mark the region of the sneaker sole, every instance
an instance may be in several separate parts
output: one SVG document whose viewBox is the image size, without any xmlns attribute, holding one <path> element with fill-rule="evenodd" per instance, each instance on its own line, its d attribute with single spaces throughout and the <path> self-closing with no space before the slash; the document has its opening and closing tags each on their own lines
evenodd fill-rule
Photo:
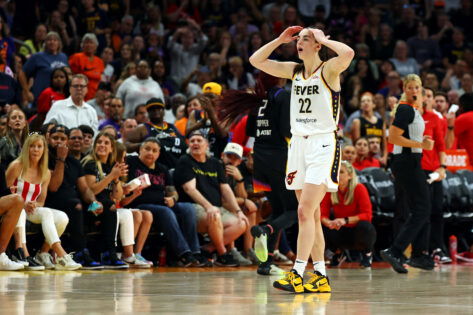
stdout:
<svg viewBox="0 0 473 315">
<path fill-rule="evenodd" d="M 57 266 L 59 267 L 55 267 L 54 270 L 63 271 L 72 271 L 77 270 L 83 267 L 81 266 L 68 267 L 62 266 Z"/>
<path fill-rule="evenodd" d="M 255 238 L 255 254 L 259 261 L 262 262 L 266 262 L 268 258 L 267 240 L 267 236 L 268 235 L 264 234 L 259 237 Z"/>
<path fill-rule="evenodd" d="M 42 271 L 47 269 L 43 266 L 31 267 L 32 266 L 27 266 L 23 269 L 25 270 L 36 271 Z"/>
<path fill-rule="evenodd" d="M 20 266 L 15 267 L 11 268 L 5 267 L 0 267 L 0 271 L 18 271 L 23 270 L 26 268 L 22 265 Z"/>
<path fill-rule="evenodd" d="M 83 266 L 82 265 L 81 270 L 103 270 L 104 268 L 103 266 L 89 267 Z"/>
<path fill-rule="evenodd" d="M 273 287 L 276 289 L 280 290 L 281 291 L 287 292 L 295 294 L 301 294 L 305 292 L 304 288 L 301 292 L 297 292 L 292 288 L 294 287 L 290 287 L 293 289 L 291 290 L 290 290 L 280 286 L 279 285 L 278 283 L 273 283 Z"/>
<path fill-rule="evenodd" d="M 105 266 L 107 265 L 103 266 L 103 269 L 129 269 L 129 266 L 128 265 L 122 266 Z"/>
<path fill-rule="evenodd" d="M 150 268 L 151 266 L 147 264 L 145 265 L 139 265 L 133 264 L 129 264 L 129 267 L 132 268 L 141 269 Z"/>
</svg>

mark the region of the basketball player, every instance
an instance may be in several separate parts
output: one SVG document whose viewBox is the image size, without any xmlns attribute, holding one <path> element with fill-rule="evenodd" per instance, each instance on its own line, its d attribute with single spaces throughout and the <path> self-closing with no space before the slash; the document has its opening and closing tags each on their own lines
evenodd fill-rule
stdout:
<svg viewBox="0 0 473 315">
<path fill-rule="evenodd" d="M 289 150 L 286 177 L 286 185 L 288 189 L 295 190 L 299 204 L 298 208 L 299 230 L 297 249 L 297 258 L 293 269 L 282 279 L 274 282 L 273 287 L 294 293 L 313 292 L 332 292 L 325 270 L 324 253 L 325 244 L 320 219 L 320 204 L 327 191 L 337 191 L 340 160 L 340 149 L 337 143 L 336 132 L 339 115 L 340 75 L 349 65 L 354 56 L 354 51 L 343 43 L 331 40 L 321 30 L 296 26 L 288 28 L 276 39 L 257 50 L 250 58 L 250 63 L 255 67 L 272 75 L 293 80 L 290 107 L 290 116 L 292 137 Z M 299 64 L 292 62 L 279 62 L 267 59 L 279 45 L 291 42 L 296 39 L 298 55 L 303 62 Z M 310 255 L 312 259 L 315 272 L 304 285 L 302 278 Z M 321 60 L 319 53 L 323 46 L 330 48 L 338 55 L 326 62 Z"/>
</svg>

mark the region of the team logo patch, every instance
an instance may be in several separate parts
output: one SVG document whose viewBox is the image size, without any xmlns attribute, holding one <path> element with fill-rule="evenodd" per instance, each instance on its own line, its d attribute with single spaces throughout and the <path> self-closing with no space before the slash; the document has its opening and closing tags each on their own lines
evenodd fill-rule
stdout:
<svg viewBox="0 0 473 315">
<path fill-rule="evenodd" d="M 292 184 L 294 179 L 297 172 L 297 169 L 296 171 L 288 173 L 286 177 L 287 184 L 290 185 Z"/>
</svg>

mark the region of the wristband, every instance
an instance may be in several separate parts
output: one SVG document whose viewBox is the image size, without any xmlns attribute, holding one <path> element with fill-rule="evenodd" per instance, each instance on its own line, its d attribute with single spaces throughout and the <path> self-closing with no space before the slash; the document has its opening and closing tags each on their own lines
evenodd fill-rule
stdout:
<svg viewBox="0 0 473 315">
<path fill-rule="evenodd" d="M 349 224 L 349 219 L 350 218 L 346 217 L 343 219 L 345 220 L 345 224 Z"/>
<path fill-rule="evenodd" d="M 59 161 L 64 163 L 65 161 L 65 159 L 57 158 L 56 157 L 56 161 Z"/>
<path fill-rule="evenodd" d="M 243 176 L 241 180 L 235 180 L 237 184 L 238 183 L 243 183 L 244 181 L 244 179 Z"/>
<path fill-rule="evenodd" d="M 447 169 L 447 165 L 443 164 L 441 164 L 440 167 L 444 169 Z"/>
</svg>

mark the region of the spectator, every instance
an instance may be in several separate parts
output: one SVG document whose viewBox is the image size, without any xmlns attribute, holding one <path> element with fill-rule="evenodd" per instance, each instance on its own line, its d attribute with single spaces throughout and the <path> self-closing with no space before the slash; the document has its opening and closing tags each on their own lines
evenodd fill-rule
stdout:
<svg viewBox="0 0 473 315">
<path fill-rule="evenodd" d="M 85 156 L 82 152 L 84 141 L 84 137 L 82 132 L 81 129 L 77 128 L 72 128 L 71 130 L 70 128 L 70 133 L 68 141 L 68 147 L 69 155 L 79 161 Z"/>
<path fill-rule="evenodd" d="M 402 92 L 401 85 L 401 79 L 400 74 L 396 71 L 393 71 L 389 72 L 386 78 L 387 78 L 387 86 L 379 90 L 377 93 L 383 95 L 386 99 L 392 96 L 396 97 L 398 100 L 400 97 Z"/>
<path fill-rule="evenodd" d="M 423 23 L 424 22 L 419 22 L 417 26 L 417 32 L 416 36 L 409 38 L 407 41 L 410 53 L 410 56 L 414 58 L 417 62 L 424 69 L 430 69 L 439 66 L 441 63 L 441 53 L 440 48 L 438 42 L 433 39 L 429 38 L 428 26 Z"/>
<path fill-rule="evenodd" d="M 185 104 L 184 115 L 185 116 L 180 119 L 179 119 L 175 122 L 175 126 L 181 134 L 185 135 L 186 133 L 187 125 L 189 116 L 194 110 L 199 112 L 202 111 L 202 106 L 200 102 L 200 97 L 196 96 L 193 97 L 188 99 L 186 103 Z"/>
<path fill-rule="evenodd" d="M 103 73 L 105 68 L 104 63 L 100 58 L 95 55 L 98 45 L 98 41 L 96 35 L 93 33 L 86 33 L 82 38 L 81 44 L 82 52 L 73 54 L 69 59 L 69 63 L 73 73 L 76 74 L 84 74 L 88 78 L 87 91 L 85 98 L 86 101 L 94 98 Z M 94 0 L 86 0 L 90 2 Z"/>
<path fill-rule="evenodd" d="M 100 227 L 102 234 L 102 246 L 101 263 L 105 268 L 118 269 L 128 268 L 128 265 L 122 261 L 117 257 L 115 243 L 115 237 L 117 229 L 117 209 L 115 204 L 115 200 L 120 200 L 123 193 L 119 178 L 127 175 L 127 167 L 125 163 L 116 163 L 116 153 L 115 140 L 110 136 L 102 132 L 97 135 L 93 145 L 92 152 L 85 157 L 80 163 L 83 165 L 86 183 L 95 195 L 98 201 L 102 202 L 103 208 L 96 211 L 97 217 L 101 222 Z"/>
<path fill-rule="evenodd" d="M 449 102 L 448 101 L 447 96 L 445 93 L 441 92 L 436 92 L 435 95 L 434 99 L 435 99 L 434 111 L 438 112 L 439 113 L 444 117 L 445 117 L 450 106 Z"/>
<path fill-rule="evenodd" d="M 140 104 L 135 108 L 134 113 L 134 118 L 138 124 L 142 124 L 150 121 L 149 120 L 149 119 L 147 111 L 145 104 Z"/>
<path fill-rule="evenodd" d="M 425 73 L 423 80 L 425 86 L 430 88 L 434 91 L 436 91 L 440 89 L 440 84 L 439 80 L 437 76 L 438 75 L 433 72 L 429 72 Z"/>
<path fill-rule="evenodd" d="M 387 149 L 383 150 L 381 149 L 382 141 L 381 137 L 373 135 L 369 136 L 367 136 L 368 140 L 369 151 L 369 155 L 381 161 L 383 159 L 383 155 L 386 154 L 387 156 Z M 384 165 L 387 163 L 383 162 L 382 164 Z"/>
<path fill-rule="evenodd" d="M 229 89 L 240 89 L 253 88 L 255 85 L 255 80 L 251 73 L 245 71 L 241 57 L 236 56 L 229 58 L 228 63 L 229 68 L 229 72 L 226 78 L 225 83 Z"/>
<path fill-rule="evenodd" d="M 60 210 L 66 213 L 70 221 L 67 230 L 70 234 L 70 244 L 71 248 L 74 252 L 74 260 L 82 265 L 82 269 L 102 269 L 103 267 L 97 262 L 93 260 L 87 248 L 85 231 L 84 230 L 84 216 L 87 212 L 83 212 L 82 202 L 82 198 L 88 205 L 96 200 L 95 196 L 86 183 L 82 167 L 79 161 L 73 157 L 68 155 L 69 151 L 68 144 L 70 131 L 67 127 L 59 125 L 52 128 L 48 142 L 49 150 L 49 168 L 51 172 L 51 179 L 48 188 L 48 196 L 46 197 L 45 206 Z M 77 128 L 76 131 L 81 132 Z"/>
<path fill-rule="evenodd" d="M 0 215 L 2 219 L 0 226 L 0 270 L 4 271 L 8 271 L 19 270 L 24 269 L 24 265 L 20 263 L 12 261 L 5 253 L 11 237 L 21 213 L 24 203 L 21 197 L 17 194 L 11 194 L 11 195 L 0 197 Z"/>
<path fill-rule="evenodd" d="M 243 160 L 243 147 L 237 143 L 229 142 L 226 146 L 222 154 L 221 159 L 225 168 L 225 174 L 228 183 L 232 189 L 239 207 L 242 209 L 249 222 L 250 226 L 256 225 L 256 215 L 257 207 L 255 203 L 248 199 L 248 195 L 245 188 L 245 180 L 238 167 Z M 259 261 L 253 248 L 254 239 L 248 226 L 248 228 L 243 235 L 243 257 L 234 246 L 230 252 L 235 260 L 239 262 L 239 264 L 243 266 L 245 265 L 258 264 Z"/>
<path fill-rule="evenodd" d="M 37 101 L 38 113 L 35 118 L 34 117 L 30 123 L 31 130 L 38 130 L 42 126 L 47 114 L 53 105 L 56 101 L 63 100 L 67 97 L 69 97 L 69 91 L 70 89 L 66 71 L 62 68 L 57 68 L 52 71 L 51 76 L 51 86 L 42 91 Z"/>
<path fill-rule="evenodd" d="M 6 136 L 7 132 L 7 127 L 8 119 L 7 115 L 2 115 L 0 118 L 0 138 L 2 138 Z"/>
<path fill-rule="evenodd" d="M 111 31 L 109 24 L 109 20 L 106 12 L 103 10 L 95 6 L 94 0 L 82 0 L 83 9 L 79 16 L 81 17 L 79 21 L 78 29 L 80 34 L 88 33 L 89 34 L 93 33 L 97 34 L 97 37 L 94 35 L 97 48 L 100 47 L 100 51 L 105 47 L 107 34 L 108 36 Z"/>
<path fill-rule="evenodd" d="M 124 109 L 122 100 L 120 98 L 114 97 L 116 98 L 111 98 L 109 105 L 109 107 L 110 117 L 102 122 L 99 126 L 99 130 L 101 130 L 104 126 L 109 125 L 113 126 L 113 127 L 117 133 L 118 138 L 121 138 L 120 131 L 122 127 L 123 121 L 123 117 Z"/>
<path fill-rule="evenodd" d="M 88 80 L 86 76 L 82 74 L 77 74 L 73 76 L 70 87 L 70 97 L 66 99 L 55 102 L 50 110 L 47 114 L 45 119 L 45 123 L 55 120 L 56 123 L 64 125 L 69 128 L 73 128 L 83 124 L 90 126 L 96 133 L 98 126 L 97 114 L 94 108 L 84 101 L 85 96 L 87 92 L 87 88 Z"/>
<path fill-rule="evenodd" d="M 339 266 L 344 259 L 344 254 L 339 251 L 345 250 L 359 250 L 362 254 L 362 258 L 359 265 L 367 269 L 372 265 L 374 244 L 376 240 L 376 230 L 371 223 L 372 217 L 372 207 L 368 191 L 364 185 L 358 182 L 357 176 L 354 168 L 348 161 L 342 161 L 339 177 L 339 188 L 337 192 L 327 193 L 324 198 L 321 204 L 321 221 L 324 227 L 324 234 L 326 242 L 326 247 L 331 250 L 339 253 L 333 256 L 331 263 L 332 266 Z"/>
<path fill-rule="evenodd" d="M 455 64 L 457 60 L 461 60 L 466 49 L 467 45 L 463 31 L 459 28 L 455 27 L 452 34 L 451 39 L 451 43 L 444 45 L 443 56 L 443 62 L 445 67 L 448 68 Z"/>
<path fill-rule="evenodd" d="M 468 66 L 466 62 L 464 60 L 458 59 L 453 66 L 447 68 L 447 71 L 442 81 L 441 85 L 443 89 L 448 90 L 455 90 L 460 89 L 461 85 L 460 81 L 464 74 L 468 72 Z"/>
<path fill-rule="evenodd" d="M 83 136 L 83 140 L 82 153 L 87 154 L 89 153 L 92 147 L 94 136 L 96 133 L 90 126 L 86 125 L 81 125 L 77 127 L 82 131 Z"/>
<path fill-rule="evenodd" d="M 356 151 L 356 157 L 353 165 L 356 169 L 360 171 L 366 168 L 371 167 L 381 167 L 381 164 L 379 160 L 371 156 L 370 155 L 368 139 L 365 137 L 360 137 L 354 143 Z"/>
<path fill-rule="evenodd" d="M 169 39 L 167 47 L 168 47 L 171 59 L 171 71 L 173 79 L 179 84 L 189 73 L 195 69 L 198 63 L 200 55 L 206 46 L 208 39 L 206 35 L 202 33 L 200 25 L 191 19 L 187 19 L 188 26 L 179 28 L 175 32 Z"/>
<path fill-rule="evenodd" d="M 412 73 L 419 74 L 420 72 L 419 66 L 414 58 L 409 58 L 409 49 L 405 41 L 398 40 L 394 49 L 393 58 L 389 59 L 395 66 L 397 71 L 401 77 L 405 76 Z"/>
<path fill-rule="evenodd" d="M 72 11 L 69 7 L 69 4 L 67 0 L 59 0 L 57 7 L 57 9 L 61 15 L 62 21 L 64 21 L 65 25 L 61 23 L 60 25 L 61 29 L 67 31 L 67 36 L 71 41 L 68 46 L 66 50 L 67 51 L 76 46 L 78 42 L 77 27 L 74 16 L 73 17 Z M 65 34 L 61 34 L 62 37 L 65 37 Z"/>
<path fill-rule="evenodd" d="M 7 67 L 12 64 L 13 60 L 13 56 L 16 50 L 15 45 L 13 39 L 9 36 L 8 31 L 8 27 L 2 15 L 0 18 L 0 56 L 4 63 L 0 67 L 0 72 L 5 72 Z"/>
<path fill-rule="evenodd" d="M 1 138 L 0 139 L 0 164 L 3 169 L 7 169 L 8 165 L 20 155 L 21 149 L 29 133 L 29 129 L 24 112 L 20 109 L 16 108 L 10 111 L 7 115 L 7 119 L 6 136 Z"/>
<path fill-rule="evenodd" d="M 118 90 L 118 89 L 124 81 L 133 75 L 136 75 L 137 66 L 135 62 L 136 61 L 132 61 L 128 63 L 123 67 L 118 79 L 118 80 L 115 81 L 114 88 L 115 91 Z"/>
<path fill-rule="evenodd" d="M 111 84 L 104 82 L 100 82 L 98 86 L 97 91 L 94 98 L 86 102 L 94 108 L 97 114 L 97 118 L 99 121 L 99 123 L 105 119 L 110 115 L 109 110 L 109 105 L 111 97 Z"/>
<path fill-rule="evenodd" d="M 114 69 L 111 63 L 113 60 L 113 55 L 114 53 L 112 48 L 110 47 L 105 47 L 102 52 L 101 54 L 101 58 L 104 63 L 105 68 L 104 69 L 103 74 L 102 72 L 101 82 L 110 83 L 114 75 Z"/>
<path fill-rule="evenodd" d="M 15 79 L 13 79 L 10 75 L 0 72 L 0 112 L 3 114 L 8 111 L 9 106 L 14 105 L 21 107 L 22 103 L 21 101 L 22 97 L 21 87 L 20 86 Z"/>
<path fill-rule="evenodd" d="M 384 23 L 380 25 L 379 35 L 376 39 L 374 44 L 371 48 L 371 57 L 378 62 L 382 61 L 387 60 L 393 56 L 393 54 L 396 42 L 393 36 L 393 31 L 390 25 Z"/>
<path fill-rule="evenodd" d="M 458 141 L 458 147 L 466 150 L 469 157 L 470 162 L 473 161 L 473 141 L 471 140 L 473 136 L 473 93 L 465 93 L 460 97 L 459 101 L 460 108 L 458 117 L 455 120 L 455 115 L 447 116 L 448 122 L 448 129 L 447 138 L 454 136 Z"/>
<path fill-rule="evenodd" d="M 164 105 L 161 99 L 152 98 L 147 101 L 146 106 L 150 122 L 141 124 L 133 131 L 128 134 L 126 144 L 128 153 L 138 151 L 142 141 L 149 137 L 154 137 L 159 140 L 161 148 L 164 148 L 163 152 L 161 152 L 159 162 L 169 168 L 174 168 L 179 158 L 184 154 L 187 147 L 184 137 L 178 132 L 174 125 L 168 123 L 163 120 L 164 116 Z"/>
<path fill-rule="evenodd" d="M 33 223 L 42 225 L 42 229 L 45 239 L 40 251 L 36 255 L 36 260 L 47 269 L 66 270 L 75 270 L 83 267 L 74 261 L 71 256 L 66 253 L 61 244 L 60 237 L 64 231 L 69 221 L 67 215 L 61 211 L 45 207 L 44 205 L 51 177 L 51 173 L 48 168 L 48 155 L 47 144 L 45 138 L 38 134 L 34 134 L 25 139 L 20 156 L 13 162 L 9 166 L 6 172 L 6 181 L 7 187 L 15 186 L 17 194 L 21 195 L 25 203 L 24 210 L 20 216 L 17 226 L 20 230 L 20 237 L 23 248 L 26 248 L 26 230 L 25 232 L 26 219 Z M 55 265 L 51 256 L 48 252 L 52 249 L 57 256 Z M 34 193 L 30 194 L 31 186 L 34 187 Z M 23 251 L 18 251 L 20 257 Z"/>
<path fill-rule="evenodd" d="M 123 123 L 119 132 L 121 134 L 121 138 L 117 141 L 124 143 L 126 143 L 126 142 L 128 138 L 128 134 L 132 131 L 137 128 L 138 125 L 135 119 L 131 118 L 127 118 Z"/>
<path fill-rule="evenodd" d="M 163 91 L 164 96 L 170 96 L 174 95 L 177 91 L 178 89 L 175 82 L 168 76 L 164 62 L 158 60 L 154 62 L 153 68 L 151 76 L 153 80 L 154 80 L 159 84 Z"/>
<path fill-rule="evenodd" d="M 177 202 L 179 197 L 173 184 L 172 178 L 167 168 L 163 165 L 156 162 L 158 160 L 161 148 L 158 140 L 154 138 L 146 138 L 140 146 L 139 156 L 128 156 L 126 161 L 130 168 L 129 173 L 129 178 L 136 178 L 146 173 L 150 176 L 151 185 L 141 191 L 140 195 L 131 202 L 130 206 L 151 211 L 159 231 L 164 232 L 170 245 L 178 259 L 178 266 L 185 267 L 191 266 L 196 267 L 205 266 L 207 260 L 200 254 L 199 242 L 197 232 L 195 212 L 192 204 L 188 203 Z"/>
<path fill-rule="evenodd" d="M 240 208 L 230 187 L 225 179 L 225 173 L 222 164 L 214 158 L 208 158 L 206 153 L 209 147 L 208 140 L 197 130 L 189 135 L 190 153 L 180 159 L 174 174 L 176 184 L 182 201 L 193 202 L 197 213 L 197 224 L 199 233 L 208 233 L 212 243 L 202 246 L 205 251 L 211 253 L 216 251 L 218 255 L 215 264 L 219 266 L 236 266 L 237 264 L 226 248 L 248 228 L 249 224 L 247 219 Z M 229 209 L 222 208 L 222 199 Z"/>
<path fill-rule="evenodd" d="M 346 98 L 350 107 L 354 109 L 359 108 L 360 105 L 358 101 L 362 99 L 361 93 L 367 91 L 372 93 L 376 93 L 376 88 L 378 85 L 374 75 L 371 69 L 368 58 L 359 58 L 355 61 L 354 68 L 354 73 L 348 80 L 346 88 Z"/>
<path fill-rule="evenodd" d="M 146 102 L 151 98 L 159 98 L 163 99 L 164 97 L 163 93 L 159 84 L 150 77 L 150 70 L 148 62 L 144 60 L 142 60 L 138 63 L 136 75 L 131 76 L 122 83 L 118 89 L 116 96 L 122 99 L 125 109 L 125 117 L 129 118 L 133 117 L 134 110 L 138 105 Z"/>
<path fill-rule="evenodd" d="M 122 74 L 123 70 L 124 67 L 128 64 L 133 62 L 134 63 L 131 46 L 127 43 L 123 43 L 120 48 L 120 57 L 111 62 L 112 67 L 113 66 L 114 70 L 114 74 L 113 81 L 114 81 Z"/>
<path fill-rule="evenodd" d="M 356 158 L 356 150 L 354 146 L 350 144 L 345 144 L 342 149 L 342 160 L 348 161 L 351 165 L 352 164 L 355 162 Z"/>
<path fill-rule="evenodd" d="M 48 19 L 47 28 L 48 26 L 49 31 L 53 31 L 58 33 L 61 37 L 61 40 L 64 45 L 66 51 L 67 51 L 71 44 L 73 39 L 69 35 L 67 27 L 67 23 L 64 20 L 64 18 L 60 11 L 56 10 L 51 13 L 51 14 Z"/>
<path fill-rule="evenodd" d="M 38 24 L 35 31 L 34 36 L 35 37 L 31 39 L 27 39 L 21 47 L 18 54 L 22 55 L 27 58 L 36 53 L 44 50 L 44 47 L 43 47 L 47 33 L 47 28 L 45 24 Z"/>
<path fill-rule="evenodd" d="M 458 93 L 459 97 L 460 97 L 466 93 L 472 93 L 473 91 L 473 83 L 472 76 L 470 73 L 466 73 L 462 76 L 460 85 L 461 87 L 458 91 Z"/>
<path fill-rule="evenodd" d="M 51 72 L 56 68 L 68 66 L 67 56 L 61 52 L 62 48 L 62 43 L 59 34 L 55 32 L 50 32 L 46 35 L 45 42 L 45 46 L 44 51 L 32 55 L 24 65 L 23 70 L 28 78 L 33 78 L 33 85 L 31 89 L 35 97 L 38 98 L 41 92 L 45 89 L 50 86 Z"/>
</svg>

